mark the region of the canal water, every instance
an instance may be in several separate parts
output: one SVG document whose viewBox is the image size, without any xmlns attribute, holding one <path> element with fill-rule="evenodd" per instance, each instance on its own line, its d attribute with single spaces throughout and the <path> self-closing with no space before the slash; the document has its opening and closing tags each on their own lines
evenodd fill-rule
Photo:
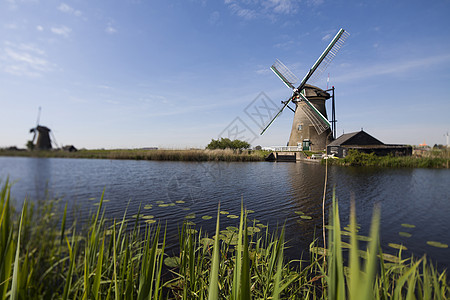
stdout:
<svg viewBox="0 0 450 300">
<path fill-rule="evenodd" d="M 198 228 L 213 234 L 218 206 L 230 214 L 221 216 L 221 227 L 236 226 L 239 219 L 232 219 L 228 215 L 239 215 L 242 201 L 247 209 L 251 210 L 250 219 L 266 224 L 273 229 L 285 225 L 289 249 L 286 254 L 291 258 L 307 257 L 309 244 L 321 236 L 322 214 L 322 201 L 325 177 L 325 166 L 314 163 L 291 163 L 247 162 L 243 163 L 209 162 L 185 162 L 77 159 L 0 157 L 0 179 L 3 184 L 7 177 L 13 182 L 12 195 L 17 206 L 25 200 L 34 201 L 46 198 L 46 191 L 52 197 L 62 198 L 61 205 L 67 202 L 72 216 L 76 216 L 78 222 L 84 222 L 97 208 L 97 204 L 104 189 L 105 209 L 107 218 L 122 219 L 126 209 L 128 218 L 137 213 L 140 206 L 142 214 L 155 216 L 163 225 L 167 224 L 169 240 L 175 245 L 179 226 L 188 214 Z M 361 235 L 369 232 L 373 209 L 377 204 L 381 209 L 381 237 L 382 247 L 385 252 L 396 254 L 397 250 L 389 247 L 389 243 L 402 244 L 409 249 L 405 253 L 420 256 L 425 254 L 441 267 L 450 267 L 450 248 L 438 248 L 428 245 L 427 241 L 435 241 L 450 245 L 450 170 L 430 169 L 415 169 L 359 168 L 330 166 L 328 170 L 326 193 L 326 211 L 330 209 L 334 189 L 339 202 L 342 226 L 348 225 L 351 199 L 355 201 L 358 222 L 361 227 Z M 411 233 L 411 237 L 400 236 L 399 232 Z M 415 228 L 406 228 L 401 224 L 412 224 Z M 311 219 L 300 218 L 300 211 Z M 213 216 L 205 221 L 202 216 Z"/>
</svg>

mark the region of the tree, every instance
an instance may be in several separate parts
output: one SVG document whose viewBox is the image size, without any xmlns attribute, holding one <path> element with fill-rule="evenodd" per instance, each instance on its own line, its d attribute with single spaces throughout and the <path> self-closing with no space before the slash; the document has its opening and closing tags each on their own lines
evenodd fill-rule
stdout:
<svg viewBox="0 0 450 300">
<path fill-rule="evenodd" d="M 248 149 L 250 146 L 250 144 L 244 141 L 239 140 L 237 139 L 232 141 L 228 138 L 221 138 L 216 140 L 212 139 L 210 143 L 207 145 L 206 149 L 240 149 L 238 150 Z"/>
<path fill-rule="evenodd" d="M 35 146 L 33 143 L 33 141 L 29 140 L 26 145 L 27 148 L 29 148 L 27 149 L 31 151 L 34 150 Z"/>
</svg>

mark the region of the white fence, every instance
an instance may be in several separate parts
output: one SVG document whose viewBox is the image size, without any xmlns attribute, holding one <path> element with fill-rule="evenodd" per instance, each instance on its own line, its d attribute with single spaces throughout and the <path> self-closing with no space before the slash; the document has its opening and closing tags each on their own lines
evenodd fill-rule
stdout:
<svg viewBox="0 0 450 300">
<path fill-rule="evenodd" d="M 297 146 L 272 146 L 270 147 L 264 147 L 263 150 L 272 151 L 282 152 L 283 151 L 302 151 L 301 147 Z"/>
</svg>

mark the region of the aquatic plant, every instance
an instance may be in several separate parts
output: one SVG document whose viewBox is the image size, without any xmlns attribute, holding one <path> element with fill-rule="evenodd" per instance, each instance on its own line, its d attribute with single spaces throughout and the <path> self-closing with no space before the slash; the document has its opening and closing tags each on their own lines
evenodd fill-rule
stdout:
<svg viewBox="0 0 450 300">
<path fill-rule="evenodd" d="M 187 220 L 179 230 L 179 251 L 173 254 L 166 253 L 166 233 L 161 224 L 141 226 L 146 219 L 142 219 L 140 212 L 131 220 L 126 219 L 126 210 L 121 220 L 107 220 L 104 215 L 102 196 L 97 209 L 86 228 L 77 229 L 76 223 L 70 224 L 66 220 L 67 208 L 62 212 L 50 201 L 35 205 L 24 204 L 19 215 L 10 204 L 10 187 L 7 181 L 0 191 L 0 299 L 167 299 L 339 299 L 404 299 L 447 299 L 450 295 L 450 290 L 445 272 L 440 272 L 424 258 L 402 258 L 400 249 L 397 257 L 382 252 L 378 240 L 378 213 L 374 213 L 371 234 L 363 240 L 370 240 L 366 250 L 360 250 L 358 241 L 362 236 L 358 235 L 354 208 L 351 213 L 349 231 L 341 230 L 337 200 L 333 196 L 333 208 L 328 229 L 328 247 L 326 251 L 315 242 L 311 243 L 309 259 L 287 261 L 284 252 L 286 245 L 283 228 L 273 231 L 264 226 L 255 226 L 247 217 L 248 211 L 242 206 L 238 227 L 229 226 L 221 230 L 220 219 L 225 217 L 218 207 L 215 234 L 212 238 Z M 346 248 L 350 249 L 348 263 L 344 260 Z M 350 236 L 350 244 L 341 240 Z"/>
</svg>

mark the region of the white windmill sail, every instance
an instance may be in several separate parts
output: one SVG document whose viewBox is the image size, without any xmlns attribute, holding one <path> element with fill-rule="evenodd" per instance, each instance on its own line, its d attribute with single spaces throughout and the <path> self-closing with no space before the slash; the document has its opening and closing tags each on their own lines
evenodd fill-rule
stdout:
<svg viewBox="0 0 450 300">
<path fill-rule="evenodd" d="M 277 59 L 273 65 L 271 66 L 271 70 L 282 80 L 285 85 L 293 90 L 294 88 L 295 90 L 294 84 L 298 82 L 298 78 L 279 60 Z"/>
<path fill-rule="evenodd" d="M 300 107 L 311 122 L 315 129 L 318 135 L 319 135 L 325 131 L 329 128 L 330 128 L 331 124 L 314 106 L 301 92 L 300 95 L 301 100 L 296 104 Z"/>
</svg>

